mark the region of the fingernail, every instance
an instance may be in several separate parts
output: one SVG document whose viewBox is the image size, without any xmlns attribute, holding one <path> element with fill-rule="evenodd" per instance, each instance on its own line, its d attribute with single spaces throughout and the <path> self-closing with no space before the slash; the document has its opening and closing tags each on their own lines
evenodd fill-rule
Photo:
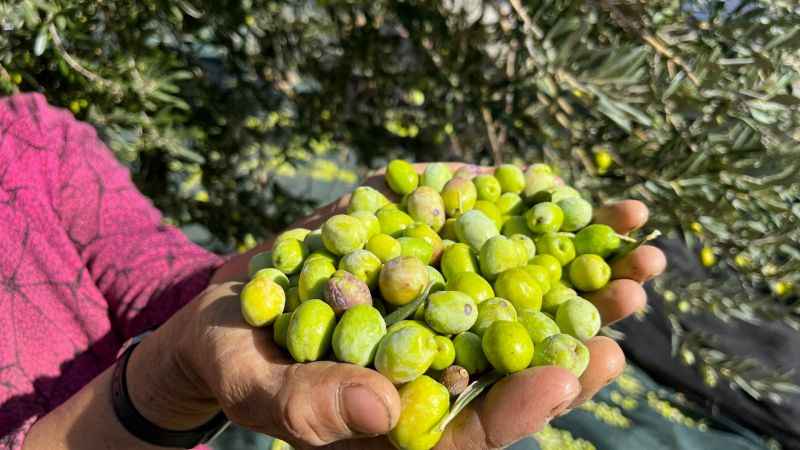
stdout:
<svg viewBox="0 0 800 450">
<path fill-rule="evenodd" d="M 347 385 L 341 392 L 341 410 L 345 420 L 351 430 L 364 434 L 382 434 L 388 432 L 391 427 L 391 420 L 387 406 L 375 392 L 368 388 L 362 385 Z"/>
<path fill-rule="evenodd" d="M 572 399 L 563 402 L 553 408 L 548 416 L 547 421 L 549 422 L 553 418 L 562 415 L 563 412 L 565 414 L 570 411 L 568 409 L 572 402 Z"/>
<path fill-rule="evenodd" d="M 568 414 L 573 410 L 571 408 L 568 408 L 557 414 L 557 418 L 558 417 L 564 416 Z"/>
</svg>

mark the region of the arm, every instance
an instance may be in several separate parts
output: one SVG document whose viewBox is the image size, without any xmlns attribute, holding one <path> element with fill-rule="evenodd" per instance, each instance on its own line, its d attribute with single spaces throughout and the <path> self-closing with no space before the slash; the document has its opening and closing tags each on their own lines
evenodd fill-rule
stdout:
<svg viewBox="0 0 800 450">
<path fill-rule="evenodd" d="M 160 213 L 136 188 L 127 169 L 122 166 L 97 136 L 95 130 L 87 124 L 74 120 L 67 111 L 48 106 L 42 96 L 31 96 L 33 108 L 41 123 L 64 124 L 63 147 L 57 150 L 58 159 L 50 188 L 53 206 L 62 226 L 78 251 L 94 282 L 108 301 L 115 330 L 123 340 L 161 323 L 205 288 L 212 273 L 223 262 L 220 258 L 193 244 L 175 228 L 164 224 Z"/>
</svg>

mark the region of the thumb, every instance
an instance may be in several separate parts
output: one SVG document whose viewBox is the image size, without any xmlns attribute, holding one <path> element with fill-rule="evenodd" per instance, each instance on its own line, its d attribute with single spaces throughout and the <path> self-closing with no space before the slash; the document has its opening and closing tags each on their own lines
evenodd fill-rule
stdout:
<svg viewBox="0 0 800 450">
<path fill-rule="evenodd" d="M 283 377 L 283 381 L 272 403 L 272 410 L 277 416 L 273 422 L 277 428 L 276 434 L 288 441 L 303 445 L 319 446 L 340 440 L 388 433 L 395 426 L 400 414 L 400 401 L 398 392 L 390 381 L 375 371 L 354 365 L 329 362 L 317 362 L 306 364 L 294 364 L 287 367 Z"/>
</svg>

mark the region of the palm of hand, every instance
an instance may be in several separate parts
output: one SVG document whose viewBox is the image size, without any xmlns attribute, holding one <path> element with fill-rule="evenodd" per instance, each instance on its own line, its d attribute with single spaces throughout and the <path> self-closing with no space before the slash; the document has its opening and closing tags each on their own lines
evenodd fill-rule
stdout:
<svg viewBox="0 0 800 450">
<path fill-rule="evenodd" d="M 225 283 L 194 304 L 208 322 L 198 321 L 194 327 L 212 345 L 194 367 L 204 367 L 200 377 L 211 389 L 231 419 L 243 426 L 281 438 L 301 448 L 324 445 L 332 449 L 393 449 L 384 435 L 398 419 L 400 412 L 398 392 L 388 380 L 375 371 L 351 365 L 328 362 L 295 365 L 272 341 L 269 329 L 252 329 L 241 318 L 238 301 L 239 283 Z M 620 375 L 625 365 L 625 357 L 615 341 L 598 335 L 586 343 L 591 355 L 589 367 L 579 379 L 558 367 L 535 367 L 506 377 L 463 411 L 450 425 L 436 448 L 441 450 L 499 448 L 510 444 L 540 429 L 552 418 L 586 401 L 604 386 Z M 605 326 L 644 308 L 647 298 L 641 284 L 664 270 L 666 262 L 663 254 L 654 247 L 645 245 L 612 265 L 612 283 L 588 297 L 600 311 Z M 620 233 L 627 233 L 643 226 L 648 218 L 648 210 L 641 202 L 629 200 L 598 208 L 594 222 L 606 223 Z M 295 225 L 309 228 L 316 227 L 328 217 L 344 210 L 349 199 L 345 196 Z M 231 261 L 229 270 L 221 270 L 214 281 L 241 280 L 246 256 Z M 387 192 L 379 173 L 364 183 Z"/>
</svg>

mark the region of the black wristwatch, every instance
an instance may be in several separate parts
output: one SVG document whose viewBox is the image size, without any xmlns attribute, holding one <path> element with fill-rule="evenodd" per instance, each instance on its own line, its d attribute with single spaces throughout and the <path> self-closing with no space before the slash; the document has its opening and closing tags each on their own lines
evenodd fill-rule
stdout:
<svg viewBox="0 0 800 450">
<path fill-rule="evenodd" d="M 230 422 L 222 411 L 205 424 L 190 430 L 180 431 L 164 429 L 151 422 L 139 413 L 134 406 L 130 398 L 127 386 L 126 369 L 133 350 L 147 333 L 134 337 L 125 345 L 113 371 L 112 384 L 112 398 L 113 408 L 118 420 L 128 432 L 145 442 L 158 446 L 189 449 L 201 444 L 209 442 L 225 430 Z"/>
</svg>

